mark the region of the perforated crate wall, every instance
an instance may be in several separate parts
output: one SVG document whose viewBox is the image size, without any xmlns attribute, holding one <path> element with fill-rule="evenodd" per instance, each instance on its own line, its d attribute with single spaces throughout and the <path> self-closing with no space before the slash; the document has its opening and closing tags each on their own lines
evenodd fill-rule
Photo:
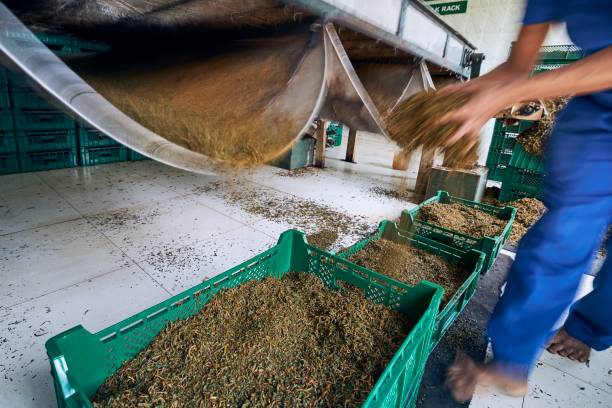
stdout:
<svg viewBox="0 0 612 408">
<path fill-rule="evenodd" d="M 340 289 L 340 282 L 360 288 L 368 297 L 400 311 L 415 325 L 383 372 L 363 404 L 366 408 L 391 407 L 409 407 L 414 404 L 429 350 L 434 321 L 441 297 L 441 288 L 425 282 L 414 286 L 401 284 L 307 244 L 303 233 L 293 230 L 282 233 L 276 246 L 249 260 L 217 276 L 163 302 L 94 334 L 90 333 L 81 326 L 77 326 L 49 339 L 46 345 L 52 371 L 58 407 L 92 407 L 90 399 L 104 380 L 151 342 L 157 333 L 169 322 L 188 317 L 200 311 L 216 293 L 224 289 L 235 287 L 249 280 L 260 279 L 270 276 L 279 277 L 290 271 L 300 271 L 317 275 L 331 289 Z"/>
</svg>

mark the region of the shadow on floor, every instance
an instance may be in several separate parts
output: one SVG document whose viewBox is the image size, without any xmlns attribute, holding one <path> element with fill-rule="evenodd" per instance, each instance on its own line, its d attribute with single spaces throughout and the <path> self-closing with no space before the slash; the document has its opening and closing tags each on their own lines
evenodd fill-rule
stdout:
<svg viewBox="0 0 612 408">
<path fill-rule="evenodd" d="M 481 278 L 476 292 L 470 302 L 437 346 L 433 351 L 427 363 L 416 406 L 424 408 L 468 407 L 469 403 L 460 404 L 455 402 L 444 386 L 446 368 L 453 362 L 457 350 L 462 350 L 477 361 L 483 361 L 485 357 L 487 342 L 485 334 L 487 322 L 498 300 L 500 293 L 500 288 L 504 282 L 508 271 L 513 261 L 511 257 L 500 254 L 492 268 Z"/>
</svg>

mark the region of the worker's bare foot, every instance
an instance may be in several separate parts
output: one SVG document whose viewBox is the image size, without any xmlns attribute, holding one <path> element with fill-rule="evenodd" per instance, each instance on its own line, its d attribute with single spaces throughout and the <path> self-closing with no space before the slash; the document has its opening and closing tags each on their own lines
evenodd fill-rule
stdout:
<svg viewBox="0 0 612 408">
<path fill-rule="evenodd" d="M 591 349 L 590 347 L 581 341 L 569 335 L 566 330 L 562 328 L 555 335 L 547 347 L 547 349 L 550 353 L 557 354 L 575 361 L 585 363 L 589 361 Z"/>
<path fill-rule="evenodd" d="M 481 365 L 477 364 L 463 353 L 458 353 L 452 366 L 448 368 L 447 375 L 446 384 L 455 400 L 459 402 L 465 402 L 471 398 L 475 390 L 477 384 L 483 384 L 490 385 L 498 389 L 506 395 L 515 396 L 522 396 L 526 394 L 527 390 L 527 380 L 518 380 L 503 374 L 490 365 Z"/>
</svg>

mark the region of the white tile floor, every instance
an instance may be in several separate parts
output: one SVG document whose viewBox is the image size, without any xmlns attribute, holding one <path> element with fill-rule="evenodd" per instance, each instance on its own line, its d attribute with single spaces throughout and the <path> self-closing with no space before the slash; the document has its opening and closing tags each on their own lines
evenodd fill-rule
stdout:
<svg viewBox="0 0 612 408">
<path fill-rule="evenodd" d="M 150 161 L 144 161 L 0 177 L 0 378 L 0 407 L 54 407 L 54 397 L 44 343 L 51 336 L 79 323 L 94 332 L 157 303 L 248 258 L 274 244 L 280 232 L 292 226 L 290 222 L 274 222 L 248 213 L 230 202 L 218 191 L 209 191 L 210 183 L 222 181 L 220 177 L 191 174 Z M 389 170 L 394 148 L 380 139 L 369 135 L 360 135 L 356 165 L 340 161 L 344 146 L 329 152 L 327 169 L 312 171 L 298 178 L 286 177 L 283 170 L 267 167 L 244 175 L 228 189 L 256 189 L 272 197 L 293 197 L 309 199 L 349 214 L 362 217 L 374 227 L 383 218 L 395 218 L 412 204 L 372 193 L 372 187 L 410 187 L 414 185 L 415 171 L 401 172 Z M 544 402 L 563 406 L 612 405 L 612 393 L 608 369 L 612 368 L 612 353 L 606 352 L 595 355 L 590 368 L 569 366 L 563 361 L 543 360 L 543 366 L 537 369 L 532 394 L 510 406 L 536 406 Z M 473 406 L 502 406 L 502 399 L 489 396 L 474 401 Z M 579 402 L 567 405 L 573 399 Z"/>
</svg>

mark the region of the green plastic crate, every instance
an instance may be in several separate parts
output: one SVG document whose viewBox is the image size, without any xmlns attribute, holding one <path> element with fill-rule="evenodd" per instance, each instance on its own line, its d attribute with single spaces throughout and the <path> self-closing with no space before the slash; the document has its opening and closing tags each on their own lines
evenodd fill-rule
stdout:
<svg viewBox="0 0 612 408">
<path fill-rule="evenodd" d="M 581 60 L 584 56 L 584 52 L 576 45 L 571 44 L 569 45 L 550 45 L 541 47 L 539 59 L 540 64 L 568 63 L 574 61 Z"/>
<path fill-rule="evenodd" d="M 72 167 L 78 166 L 77 165 L 78 158 L 75 149 L 70 149 L 66 150 L 61 150 L 50 152 L 19 152 L 19 158 L 20 166 L 22 172 L 41 171 Z"/>
<path fill-rule="evenodd" d="M 221 290 L 234 287 L 251 280 L 259 280 L 269 276 L 280 277 L 289 271 L 301 271 L 315 274 L 329 287 L 335 289 L 340 287 L 339 282 L 345 282 L 362 289 L 368 298 L 398 310 L 406 315 L 415 325 L 377 381 L 363 405 L 365 407 L 409 407 L 414 405 L 429 350 L 432 330 L 442 291 L 438 286 L 425 282 L 415 286 L 401 284 L 307 244 L 303 233 L 291 229 L 281 235 L 276 246 L 235 267 L 184 292 L 96 333 L 91 333 L 79 325 L 49 339 L 46 343 L 56 394 L 58 407 L 92 407 L 90 399 L 102 383 L 124 363 L 134 357 L 151 342 L 156 335 L 170 322 L 192 316 L 208 303 L 215 294 Z"/>
<path fill-rule="evenodd" d="M 13 153 L 17 151 L 17 145 L 15 137 L 14 132 L 10 130 L 4 130 L 0 129 L 0 153 Z"/>
<path fill-rule="evenodd" d="M 543 181 L 544 175 L 538 172 L 534 172 L 529 170 L 512 167 L 508 167 L 505 171 L 500 194 L 500 202 L 506 202 L 527 197 L 537 198 L 542 201 L 544 197 L 543 190 Z"/>
<path fill-rule="evenodd" d="M 536 65 L 532 71 L 534 75 L 554 70 L 562 67 L 568 64 L 566 63 L 562 63 L 558 64 L 546 64 Z"/>
<path fill-rule="evenodd" d="M 57 130 L 47 130 L 43 131 L 33 130 L 20 130 L 16 131 L 17 142 L 20 152 L 49 151 L 71 149 L 76 149 L 76 129 L 59 129 Z"/>
<path fill-rule="evenodd" d="M 342 141 L 343 125 L 339 123 L 331 122 L 326 130 L 327 144 L 331 147 L 337 147 L 341 145 Z"/>
<path fill-rule="evenodd" d="M 14 127 L 13 124 L 13 119 L 11 114 L 7 109 L 6 113 L 5 111 L 0 111 L 0 131 L 12 131 Z"/>
<path fill-rule="evenodd" d="M 528 153 L 521 144 L 517 144 L 513 151 L 508 165 L 515 168 L 527 170 L 534 172 L 540 173 L 544 173 L 544 166 L 543 157 Z"/>
<path fill-rule="evenodd" d="M 7 71 L 0 65 L 0 112 L 7 111 L 10 106 L 10 100 L 8 82 L 7 75 Z"/>
<path fill-rule="evenodd" d="M 441 257 L 450 263 L 471 271 L 469 276 L 457 291 L 438 313 L 432 337 L 430 349 L 434 348 L 465 307 L 475 292 L 478 283 L 478 279 L 484 266 L 485 256 L 482 252 L 474 250 L 464 251 L 421 236 L 400 230 L 393 221 L 383 221 L 376 232 L 372 235 L 360 241 L 338 254 L 341 257 L 348 258 L 363 249 L 369 242 L 381 239 L 387 239 L 399 244 L 412 246 Z"/>
<path fill-rule="evenodd" d="M 11 153 L 0 153 L 0 175 L 15 173 L 19 172 L 19 163 L 17 153 L 13 152 Z"/>
<path fill-rule="evenodd" d="M 56 53 L 61 55 L 64 54 L 69 55 L 94 52 L 102 52 L 109 51 L 110 47 L 108 44 L 96 41 L 82 39 L 71 35 L 40 33 L 34 33 L 38 38 L 42 42 L 50 49 Z"/>
<path fill-rule="evenodd" d="M 94 147 L 117 146 L 121 145 L 117 141 L 107 136 L 99 130 L 89 128 L 81 126 L 79 126 L 78 131 L 79 146 L 82 148 Z"/>
<path fill-rule="evenodd" d="M 112 163 L 117 162 L 127 161 L 128 155 L 128 149 L 125 147 L 120 145 L 118 146 L 108 146 L 104 147 L 82 148 L 80 149 L 81 165 L 87 166 Z"/>
<path fill-rule="evenodd" d="M 510 234 L 512 226 L 516 213 L 516 209 L 511 207 L 501 207 L 489 205 L 451 196 L 445 191 L 438 191 L 436 195 L 428 199 L 416 207 L 410 210 L 404 210 L 401 215 L 399 228 L 403 230 L 409 231 L 459 249 L 466 251 L 472 249 L 483 252 L 485 256 L 483 272 L 488 271 L 493 264 L 496 258 Z M 484 211 L 506 221 L 506 225 L 499 236 L 478 238 L 467 235 L 433 224 L 417 220 L 418 213 L 422 207 L 432 203 L 458 203 Z"/>
<path fill-rule="evenodd" d="M 14 118 L 15 128 L 19 130 L 40 130 L 75 129 L 75 123 L 73 119 L 62 112 L 57 110 L 36 110 L 14 109 Z"/>
<path fill-rule="evenodd" d="M 43 111 L 47 111 L 51 110 L 56 111 L 60 111 L 58 109 L 41 96 L 35 91 L 29 88 L 22 88 L 12 87 L 11 95 L 12 101 L 12 105 L 18 113 L 23 110 L 28 111 L 34 111 L 38 110 Z"/>
<path fill-rule="evenodd" d="M 134 161 L 149 160 L 149 158 L 137 152 L 130 149 L 129 150 L 128 157 L 129 161 Z"/>
<path fill-rule="evenodd" d="M 486 164 L 489 170 L 488 175 L 488 179 L 496 181 L 502 181 L 503 175 L 503 171 L 508 165 L 512 156 L 512 151 L 498 148 L 491 148 L 489 151 Z"/>
<path fill-rule="evenodd" d="M 100 52 L 110 50 L 110 46 L 104 43 L 97 41 L 81 39 L 72 35 L 47 33 L 43 32 L 28 33 L 16 32 L 10 31 L 3 34 L 12 38 L 18 38 L 26 41 L 30 41 L 37 39 L 44 43 L 49 48 L 53 51 L 59 54 L 76 54 L 90 52 Z"/>
</svg>

